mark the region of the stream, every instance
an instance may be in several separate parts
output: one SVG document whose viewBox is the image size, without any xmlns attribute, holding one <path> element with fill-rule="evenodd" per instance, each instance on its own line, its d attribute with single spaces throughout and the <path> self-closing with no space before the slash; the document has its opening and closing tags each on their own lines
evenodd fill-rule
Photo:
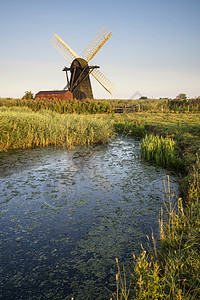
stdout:
<svg viewBox="0 0 200 300">
<path fill-rule="evenodd" d="M 3 300 L 34 299 L 81 299 L 85 300 L 110 299 L 116 290 L 115 276 L 117 272 L 115 257 L 119 259 L 120 264 L 124 263 L 127 270 L 131 267 L 133 253 L 137 256 L 141 251 L 141 242 L 147 248 L 147 240 L 146 235 L 151 236 L 153 229 L 155 240 L 159 238 L 159 226 L 158 222 L 160 209 L 163 204 L 164 186 L 163 181 L 169 173 L 171 190 L 174 189 L 177 196 L 179 192 L 177 178 L 171 173 L 141 160 L 139 146 L 139 141 L 132 138 L 119 136 L 105 145 L 83 146 L 78 146 L 73 150 L 52 147 L 10 151 L 6 153 L 0 153 L 0 174 L 1 242 L 0 246 L 1 260 L 1 295 Z"/>
</svg>

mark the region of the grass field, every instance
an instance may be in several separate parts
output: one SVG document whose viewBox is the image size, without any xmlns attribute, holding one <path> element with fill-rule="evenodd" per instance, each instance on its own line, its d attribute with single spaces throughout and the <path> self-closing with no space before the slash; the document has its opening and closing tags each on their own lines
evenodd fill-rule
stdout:
<svg viewBox="0 0 200 300">
<path fill-rule="evenodd" d="M 200 121 L 197 103 L 193 104 L 193 112 L 186 110 L 183 114 L 177 107 L 177 111 L 156 109 L 154 102 L 148 104 L 151 110 L 137 112 L 130 114 L 114 114 L 82 115 L 58 113 L 52 109 L 38 110 L 34 112 L 32 108 L 16 106 L 14 104 L 3 106 L 1 101 L 0 114 L 0 130 L 1 134 L 0 147 L 3 152 L 11 149 L 55 145 L 61 145 L 69 148 L 79 144 L 106 142 L 117 133 L 134 136 L 141 137 L 141 154 L 143 158 L 162 166 L 174 170 L 180 179 L 182 198 L 177 201 L 176 210 L 172 206 L 170 188 L 167 184 L 165 202 L 168 212 L 168 220 L 164 224 L 161 216 L 160 223 L 160 243 L 159 250 L 154 249 L 148 256 L 144 251 L 134 262 L 133 273 L 130 290 L 123 274 L 120 270 L 120 265 L 118 261 L 118 272 L 116 278 L 116 299 L 200 299 L 200 293 L 200 208 L 199 204 L 200 192 L 199 175 L 200 165 L 199 161 L 200 149 Z"/>
</svg>

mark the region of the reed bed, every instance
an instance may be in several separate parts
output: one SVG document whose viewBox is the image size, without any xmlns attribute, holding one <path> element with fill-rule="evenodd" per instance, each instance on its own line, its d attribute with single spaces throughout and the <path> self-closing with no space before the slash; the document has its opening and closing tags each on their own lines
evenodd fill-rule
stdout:
<svg viewBox="0 0 200 300">
<path fill-rule="evenodd" d="M 30 108 L 34 111 L 39 111 L 37 110 L 43 109 L 55 111 L 59 113 L 65 113 L 72 114 L 70 113 L 85 114 L 106 113 L 110 113 L 114 112 L 118 108 L 122 108 L 126 111 L 130 111 L 131 107 L 131 111 L 148 112 L 153 112 L 172 113 L 176 112 L 181 113 L 189 113 L 194 112 L 198 113 L 200 110 L 200 98 L 183 100 L 171 99 L 163 98 L 165 99 L 142 99 L 134 100 L 130 99 L 124 100 L 115 99 L 111 100 L 105 99 L 85 99 L 81 101 L 76 99 L 65 100 L 51 99 L 32 99 L 28 100 L 24 99 L 0 98 L 0 106 L 14 107 L 15 106 L 21 107 L 25 106 Z"/>
<path fill-rule="evenodd" d="M 20 108 L 18 107 L 12 108 L 0 107 L 0 129 L 1 133 L 0 146 L 0 150 L 23 148 L 53 145 L 61 145 L 69 148 L 75 145 L 82 144 L 80 145 L 95 143 L 106 143 L 113 134 L 113 127 L 111 123 L 100 118 L 97 119 L 95 116 L 62 115 L 54 112 L 43 111 L 35 112 L 27 108 Z"/>
<path fill-rule="evenodd" d="M 178 154 L 176 148 L 176 142 L 172 139 L 168 137 L 164 137 L 156 135 L 150 134 L 151 135 L 146 135 L 142 140 L 140 147 L 141 155 L 145 160 L 155 162 L 157 166 L 161 166 L 168 169 L 178 169 L 181 162 L 178 158 Z"/>
<path fill-rule="evenodd" d="M 112 108 L 110 103 L 106 100 L 102 100 L 86 99 L 81 101 L 76 99 L 61 100 L 57 99 L 32 99 L 28 100 L 22 99 L 12 99 L 8 100 L 0 98 L 0 106 L 13 107 L 27 107 L 34 111 L 35 112 L 42 110 L 48 110 L 57 112 L 61 114 L 74 114 L 72 113 L 81 114 L 87 114 L 106 113 L 110 113 L 112 112 Z"/>
</svg>

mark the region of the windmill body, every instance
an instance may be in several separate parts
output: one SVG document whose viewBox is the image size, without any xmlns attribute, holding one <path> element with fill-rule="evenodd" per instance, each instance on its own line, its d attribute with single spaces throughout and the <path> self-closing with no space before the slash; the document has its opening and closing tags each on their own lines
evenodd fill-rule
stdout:
<svg viewBox="0 0 200 300">
<path fill-rule="evenodd" d="M 95 68 L 99 68 L 96 66 L 91 66 L 89 67 L 87 62 L 85 59 L 81 58 L 77 58 L 72 61 L 70 68 L 65 67 L 62 71 L 66 71 L 67 82 L 67 86 L 66 86 L 71 93 L 73 93 L 73 98 L 79 99 L 83 99 L 88 98 L 93 99 L 93 95 L 90 78 L 89 75 L 91 71 Z M 70 73 L 70 79 L 69 81 L 68 74 L 68 70 Z"/>
<path fill-rule="evenodd" d="M 91 99 L 93 98 L 93 94 L 89 74 L 89 67 L 87 61 L 82 58 L 76 58 L 76 59 L 72 61 L 70 73 L 71 72 L 70 84 L 69 91 L 73 93 L 74 98 L 81 99 L 85 98 L 89 98 Z"/>
</svg>

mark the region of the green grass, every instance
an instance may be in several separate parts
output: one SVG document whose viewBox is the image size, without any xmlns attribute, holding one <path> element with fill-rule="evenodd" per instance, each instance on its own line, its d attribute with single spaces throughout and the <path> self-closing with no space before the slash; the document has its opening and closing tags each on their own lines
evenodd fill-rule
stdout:
<svg viewBox="0 0 200 300">
<path fill-rule="evenodd" d="M 113 127 L 111 123 L 105 120 L 98 118 L 98 119 L 94 116 L 63 115 L 53 112 L 44 111 L 36 112 L 24 107 L 22 108 L 17 107 L 10 108 L 0 107 L 0 130 L 1 134 L 0 141 L 0 147 L 1 151 L 11 149 L 46 146 L 51 145 L 61 145 L 69 148 L 75 145 L 81 144 L 102 143 L 107 142 L 113 134 Z"/>
<path fill-rule="evenodd" d="M 187 203 L 183 204 L 181 197 L 177 202 L 177 207 L 173 207 L 172 202 L 170 198 L 169 185 L 167 191 L 169 204 L 165 203 L 166 208 L 167 206 L 168 221 L 164 223 L 161 219 L 161 228 L 160 232 L 161 248 L 158 254 L 158 259 L 160 266 L 162 279 L 163 277 L 165 281 L 165 289 L 172 300 L 176 295 L 180 295 L 178 299 L 199 299 L 200 295 L 200 201 L 200 164 L 198 159 L 196 168 L 193 171 L 193 177 L 189 184 Z"/>
<path fill-rule="evenodd" d="M 161 137 L 157 135 L 150 134 L 145 136 L 146 137 L 142 139 L 142 141 L 140 145 L 141 156 L 146 160 L 151 162 L 151 161 L 156 163 L 156 165 L 164 167 L 164 168 L 176 170 L 180 169 L 181 161 L 179 157 L 178 156 L 177 145 L 176 141 L 171 138 L 167 137 Z"/>
<path fill-rule="evenodd" d="M 181 160 L 181 164 L 178 171 L 180 174 L 180 172 L 184 175 L 188 174 L 192 166 L 196 161 L 196 153 L 200 155 L 200 113 L 158 113 L 137 112 L 132 114 L 125 114 L 119 115 L 115 114 L 112 118 L 112 120 L 117 131 L 123 134 L 134 136 L 139 136 L 143 138 L 147 134 L 151 134 L 159 136 L 170 138 L 174 140 L 176 144 L 177 155 Z"/>
</svg>

